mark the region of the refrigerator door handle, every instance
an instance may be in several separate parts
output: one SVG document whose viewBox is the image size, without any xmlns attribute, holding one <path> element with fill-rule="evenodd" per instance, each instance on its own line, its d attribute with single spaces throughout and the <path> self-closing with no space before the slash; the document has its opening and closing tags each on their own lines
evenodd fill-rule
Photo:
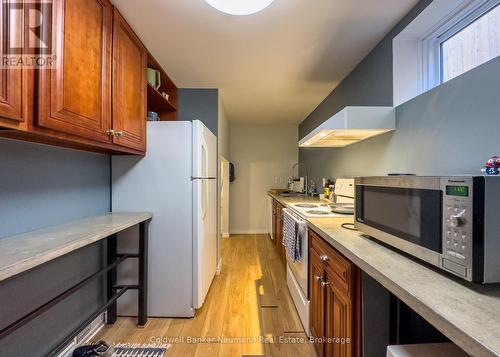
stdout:
<svg viewBox="0 0 500 357">
<path fill-rule="evenodd" d="M 204 220 L 208 212 L 207 207 L 209 196 L 208 189 L 208 185 L 205 179 L 202 182 L 202 212 L 203 218 Z M 207 175 L 208 173 L 208 164 L 209 158 L 208 147 L 204 137 L 202 135 L 202 144 L 201 142 L 202 151 L 204 155 L 202 159 L 205 162 L 202 162 L 202 175 Z"/>
</svg>

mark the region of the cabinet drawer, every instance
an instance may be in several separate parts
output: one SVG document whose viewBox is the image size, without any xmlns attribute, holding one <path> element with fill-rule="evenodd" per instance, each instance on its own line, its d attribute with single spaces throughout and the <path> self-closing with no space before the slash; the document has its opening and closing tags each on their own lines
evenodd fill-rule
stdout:
<svg viewBox="0 0 500 357">
<path fill-rule="evenodd" d="M 347 294 L 351 294 L 352 288 L 351 284 L 352 282 L 352 269 L 350 265 L 341 265 L 336 261 L 332 260 L 332 264 L 327 264 L 326 269 L 326 279 L 337 288 L 343 291 Z"/>
<path fill-rule="evenodd" d="M 343 289 L 345 292 L 350 293 L 352 289 L 351 285 L 352 281 L 353 264 L 345 258 L 313 231 L 309 231 L 311 239 L 311 247 L 320 257 L 324 264 L 327 271 L 328 280 L 332 283 Z"/>
</svg>

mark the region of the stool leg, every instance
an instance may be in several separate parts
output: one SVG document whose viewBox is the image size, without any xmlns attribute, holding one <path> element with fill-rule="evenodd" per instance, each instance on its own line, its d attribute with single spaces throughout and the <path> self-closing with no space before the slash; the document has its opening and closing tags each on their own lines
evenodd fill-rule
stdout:
<svg viewBox="0 0 500 357">
<path fill-rule="evenodd" d="M 115 262 L 117 251 L 117 235 L 115 234 L 107 238 L 107 264 L 109 265 Z M 108 301 L 114 296 L 115 292 L 114 286 L 116 285 L 117 281 L 117 271 L 116 267 L 108 271 L 107 276 L 107 297 Z M 117 317 L 117 305 L 115 301 L 107 310 L 107 324 L 115 324 Z"/>
<path fill-rule="evenodd" d="M 148 231 L 149 221 L 140 223 L 139 228 L 139 279 L 138 302 L 138 326 L 145 326 L 147 322 L 148 311 L 147 307 L 148 271 Z"/>
</svg>

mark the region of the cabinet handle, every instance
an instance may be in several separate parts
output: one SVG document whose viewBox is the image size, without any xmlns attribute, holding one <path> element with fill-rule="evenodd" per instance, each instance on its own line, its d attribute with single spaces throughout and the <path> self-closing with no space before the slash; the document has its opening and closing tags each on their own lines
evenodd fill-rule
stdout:
<svg viewBox="0 0 500 357">
<path fill-rule="evenodd" d="M 329 261 L 329 257 L 326 255 L 321 255 L 320 257 L 321 261 L 325 262 Z"/>
<path fill-rule="evenodd" d="M 113 136 L 115 135 L 115 131 L 112 129 L 108 130 L 107 129 L 106 134 L 109 136 Z"/>
<path fill-rule="evenodd" d="M 114 133 L 115 136 L 120 137 L 124 136 L 124 132 L 122 131 L 118 131 Z"/>
<path fill-rule="evenodd" d="M 321 284 L 322 287 L 325 287 L 329 285 L 329 282 L 328 281 L 324 282 L 326 281 L 322 281 Z"/>
<path fill-rule="evenodd" d="M 323 281 L 323 277 L 321 276 L 315 276 L 316 281 L 321 282 Z"/>
</svg>

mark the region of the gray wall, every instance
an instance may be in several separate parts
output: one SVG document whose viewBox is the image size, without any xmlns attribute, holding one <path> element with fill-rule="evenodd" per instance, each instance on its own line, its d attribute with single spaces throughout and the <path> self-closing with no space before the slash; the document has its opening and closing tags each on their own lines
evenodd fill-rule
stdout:
<svg viewBox="0 0 500 357">
<path fill-rule="evenodd" d="M 0 234 L 0 238 L 40 228 L 63 223 L 85 217 L 101 214 L 110 211 L 110 159 L 108 155 L 94 154 L 36 144 L 0 139 Z M 10 280 L 0 283 L 0 329 L 8 325 L 32 309 L 51 299 L 83 278 L 98 270 L 102 263 L 103 255 L 103 248 L 101 244 L 95 244 L 66 256 L 58 259 Z M 104 300 L 103 281 L 96 281 L 11 335 L 0 341 L 0 356 L 43 356 L 66 334 L 81 321 L 93 313 Z"/>
<path fill-rule="evenodd" d="M 200 120 L 218 137 L 218 89 L 179 89 L 178 98 L 178 120 L 185 121 Z"/>
<path fill-rule="evenodd" d="M 474 173 L 479 174 L 483 163 L 492 155 L 500 152 L 498 141 L 500 104 L 498 97 L 500 90 L 500 58 L 495 59 L 396 108 L 397 118 L 397 131 L 342 149 L 325 148 L 321 149 L 304 148 L 300 150 L 300 161 L 309 165 L 312 178 L 320 183 L 321 177 L 348 177 L 368 175 L 384 175 L 388 173 L 413 173 L 423 175 L 455 174 Z M 329 116 L 346 105 L 387 105 L 392 103 L 392 72 L 388 67 L 392 68 L 392 42 L 385 39 L 342 84 L 338 92 L 333 92 L 325 102 L 301 124 L 299 132 L 303 135 Z M 399 24 L 389 37 L 395 36 L 403 27 Z M 385 74 L 374 84 L 374 76 L 379 76 L 381 72 Z M 414 16 L 417 10 L 413 10 L 410 17 Z M 419 12 L 421 8 L 422 3 L 418 7 Z"/>
</svg>

